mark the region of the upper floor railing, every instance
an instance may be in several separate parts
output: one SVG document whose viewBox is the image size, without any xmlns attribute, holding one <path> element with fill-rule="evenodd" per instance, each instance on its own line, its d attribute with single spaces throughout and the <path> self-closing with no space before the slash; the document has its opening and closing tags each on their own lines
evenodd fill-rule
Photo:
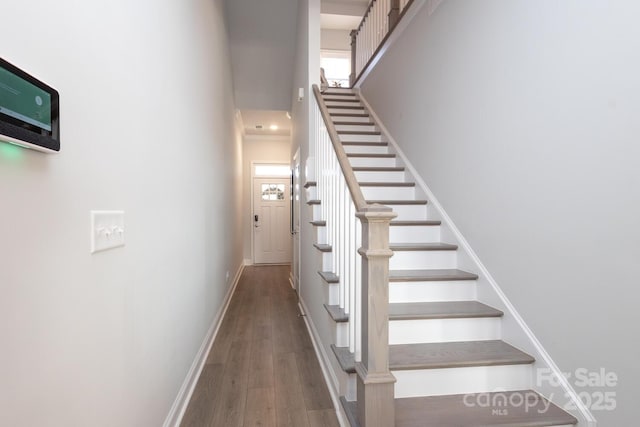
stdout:
<svg viewBox="0 0 640 427">
<path fill-rule="evenodd" d="M 413 0 L 372 0 L 368 7 L 362 20 L 357 28 L 351 31 L 351 64 L 350 85 L 352 86 L 371 60 L 388 35 L 395 27 L 399 21 L 405 10 L 409 7 Z"/>
</svg>

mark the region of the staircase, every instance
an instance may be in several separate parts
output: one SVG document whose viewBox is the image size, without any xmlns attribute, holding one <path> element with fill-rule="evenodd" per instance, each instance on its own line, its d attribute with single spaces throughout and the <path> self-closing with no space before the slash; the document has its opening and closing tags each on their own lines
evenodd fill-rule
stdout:
<svg viewBox="0 0 640 427">
<path fill-rule="evenodd" d="M 335 129 L 367 204 L 378 204 L 390 207 L 397 216 L 389 223 L 389 247 L 394 253 L 389 260 L 388 323 L 388 367 L 397 381 L 394 386 L 395 427 L 530 426 L 567 426 L 577 424 L 576 419 L 532 390 L 534 357 L 501 340 L 501 325 L 503 312 L 477 301 L 476 284 L 477 274 L 458 269 L 458 245 L 441 240 L 441 222 L 430 218 L 428 201 L 388 144 L 384 136 L 355 92 L 349 89 L 330 89 L 325 91 L 319 100 L 330 114 L 331 123 L 326 126 Z M 351 426 L 360 426 L 356 388 L 357 321 L 351 318 L 355 305 L 349 298 L 347 282 L 351 283 L 362 272 L 348 273 L 348 278 L 340 277 L 338 265 L 360 263 L 360 258 L 346 253 L 335 254 L 335 231 L 328 230 L 339 218 L 322 211 L 323 200 L 318 181 L 305 183 L 314 211 L 315 245 L 320 257 L 319 276 L 327 289 L 325 307 L 334 332 L 333 352 L 343 375 L 344 395 L 341 400 Z M 317 165 L 316 175 L 321 174 L 322 165 Z"/>
</svg>

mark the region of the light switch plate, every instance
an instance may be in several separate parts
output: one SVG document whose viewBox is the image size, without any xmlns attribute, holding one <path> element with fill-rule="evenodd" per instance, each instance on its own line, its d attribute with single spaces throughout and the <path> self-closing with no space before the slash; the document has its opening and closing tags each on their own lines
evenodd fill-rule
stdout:
<svg viewBox="0 0 640 427">
<path fill-rule="evenodd" d="M 94 253 L 118 247 L 125 246 L 125 234 L 124 211 L 91 211 L 91 253 Z"/>
</svg>

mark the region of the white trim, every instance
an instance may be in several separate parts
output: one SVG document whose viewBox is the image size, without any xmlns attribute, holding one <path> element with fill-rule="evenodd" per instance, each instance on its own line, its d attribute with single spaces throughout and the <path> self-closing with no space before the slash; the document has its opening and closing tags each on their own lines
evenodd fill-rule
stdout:
<svg viewBox="0 0 640 427">
<path fill-rule="evenodd" d="M 368 110 L 374 121 L 385 136 L 415 180 L 425 193 L 430 205 L 435 208 L 441 217 L 443 223 L 447 225 L 457 241 L 462 250 L 466 252 L 469 257 L 479 270 L 479 276 L 484 277 L 488 282 L 509 313 L 543 360 L 542 361 L 554 374 L 563 390 L 572 401 L 580 414 L 589 427 L 597 426 L 597 421 L 586 406 L 537 338 L 484 265 L 444 209 L 397 143 L 358 88 L 359 98 Z"/>
<path fill-rule="evenodd" d="M 318 332 L 311 318 L 305 314 L 308 311 L 303 300 L 299 298 L 299 307 L 307 328 L 318 360 L 333 403 L 338 421 L 341 427 L 350 427 L 346 414 L 340 400 L 338 389 L 338 380 L 330 364 L 329 357 L 324 349 Z"/>
<path fill-rule="evenodd" d="M 223 307 L 215 317 L 199 349 L 180 389 L 168 414 L 163 424 L 163 427 L 179 427 L 204 366 L 210 351 L 221 325 L 245 266 L 243 262 L 239 267 L 232 283 L 225 297 Z"/>
</svg>

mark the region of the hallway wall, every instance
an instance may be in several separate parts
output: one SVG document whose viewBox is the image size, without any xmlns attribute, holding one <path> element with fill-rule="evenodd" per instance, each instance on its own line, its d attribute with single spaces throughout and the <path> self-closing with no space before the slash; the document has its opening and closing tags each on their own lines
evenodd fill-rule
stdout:
<svg viewBox="0 0 640 427">
<path fill-rule="evenodd" d="M 640 248 L 640 230 L 636 225 L 640 213 L 639 122 L 640 88 L 640 28 L 637 24 L 640 3 L 614 0 L 605 2 L 594 0 L 543 2 L 494 0 L 476 1 L 446 0 L 430 18 L 425 6 L 361 87 L 367 99 L 500 286 L 562 370 L 572 375 L 569 381 L 580 392 L 603 427 L 635 424 L 635 387 L 640 380 L 637 367 L 640 351 L 637 340 L 629 340 L 628 330 L 640 322 L 637 307 Z M 582 386 L 575 370 L 583 368 L 600 376 L 600 367 L 618 376 L 616 386 Z M 614 393 L 615 411 L 607 404 L 597 405 L 604 393 Z"/>
<path fill-rule="evenodd" d="M 61 154 L 48 155 L 0 143 L 0 426 L 82 426 L 161 427 L 242 262 L 241 139 L 234 125 L 234 111 L 227 39 L 221 0 L 154 0 L 95 2 L 24 0 L 6 0 L 2 7 L 3 20 L 0 30 L 2 57 L 47 82 L 61 93 Z M 96 209 L 125 209 L 126 247 L 93 255 L 89 254 L 89 211 Z"/>
</svg>

